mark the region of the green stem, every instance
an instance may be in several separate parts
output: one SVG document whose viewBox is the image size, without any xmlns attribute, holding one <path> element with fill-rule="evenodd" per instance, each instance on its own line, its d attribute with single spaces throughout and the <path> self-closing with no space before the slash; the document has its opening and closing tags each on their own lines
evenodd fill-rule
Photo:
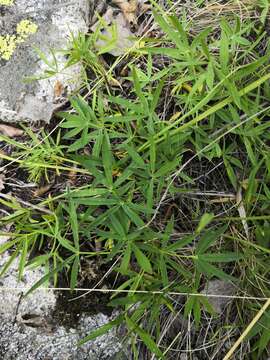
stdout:
<svg viewBox="0 0 270 360">
<path fill-rule="evenodd" d="M 216 112 L 221 109 L 233 102 L 233 97 L 230 96 L 225 99 L 219 102 L 196 117 L 190 121 L 171 131 L 170 136 L 176 135 L 187 128 L 197 124 L 198 123 Z M 163 141 L 167 137 L 165 136 L 168 132 L 168 131 L 179 124 L 186 118 L 194 113 L 195 109 L 193 109 L 181 117 L 173 123 L 169 125 L 154 136 L 154 143 L 157 144 Z M 265 82 L 270 79 L 270 72 L 261 78 L 248 85 L 244 88 L 239 91 L 239 97 L 241 97 L 256 89 Z M 140 152 L 150 147 L 151 143 L 148 141 L 137 150 Z"/>
</svg>

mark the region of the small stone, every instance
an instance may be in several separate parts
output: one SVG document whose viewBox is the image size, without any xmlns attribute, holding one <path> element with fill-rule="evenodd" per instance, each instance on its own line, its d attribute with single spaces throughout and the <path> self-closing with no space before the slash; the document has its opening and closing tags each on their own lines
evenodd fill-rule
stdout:
<svg viewBox="0 0 270 360">
<path fill-rule="evenodd" d="M 228 282 L 220 280 L 213 280 L 209 282 L 205 288 L 201 293 L 207 295 L 207 294 L 216 295 L 214 296 L 209 296 L 207 297 L 209 302 L 210 303 L 217 314 L 222 314 L 222 313 L 231 300 L 230 296 L 234 296 L 233 295 L 236 291 L 236 289 L 234 285 Z M 226 297 L 222 297 L 223 294 Z"/>
</svg>

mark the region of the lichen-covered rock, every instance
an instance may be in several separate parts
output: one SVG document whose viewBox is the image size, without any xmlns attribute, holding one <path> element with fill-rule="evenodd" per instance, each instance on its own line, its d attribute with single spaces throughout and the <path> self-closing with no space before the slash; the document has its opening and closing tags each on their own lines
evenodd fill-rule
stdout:
<svg viewBox="0 0 270 360">
<path fill-rule="evenodd" d="M 98 338 L 79 347 L 78 342 L 92 331 L 109 322 L 112 318 L 102 313 L 90 315 L 85 313 L 79 314 L 78 323 L 71 325 L 67 328 L 59 324 L 55 316 L 57 312 L 57 295 L 51 290 L 40 289 L 22 299 L 20 289 L 27 290 L 44 275 L 44 271 L 41 267 L 25 271 L 21 281 L 18 281 L 18 268 L 19 260 L 17 257 L 0 280 L 0 359 L 3 360 L 75 360 L 106 360 L 118 358 L 119 359 L 126 359 L 123 349 L 114 329 Z M 0 269 L 1 271 L 10 258 L 10 255 L 7 253 L 0 255 Z M 0 240 L 3 244 L 6 240 L 3 236 Z"/>
<path fill-rule="evenodd" d="M 0 121 L 9 122 L 49 121 L 53 112 L 61 103 L 61 92 L 59 88 L 65 89 L 69 92 L 76 88 L 80 81 L 80 73 L 81 69 L 79 65 L 75 65 L 51 77 L 37 81 L 25 82 L 26 78 L 40 77 L 45 69 L 51 70 L 45 62 L 40 59 L 34 48 L 40 49 L 45 55 L 49 63 L 54 61 L 50 49 L 65 49 L 69 43 L 71 34 L 86 33 L 88 29 L 91 1 L 87 0 L 66 1 L 60 0 L 17 0 L 9 3 L 0 2 Z M 66 61 L 64 54 L 57 53 L 56 57 L 58 70 L 63 69 Z M 55 63 L 52 67 L 56 67 Z"/>
<path fill-rule="evenodd" d="M 0 332 L 0 356 L 1 360 L 76 360 L 110 360 L 118 358 L 120 360 L 128 359 L 122 351 L 120 343 L 116 341 L 115 337 L 111 334 L 103 335 L 98 340 L 91 341 L 78 348 L 78 341 L 87 335 L 89 331 L 92 331 L 100 326 L 104 325 L 108 320 L 106 316 L 102 314 L 98 314 L 91 317 L 83 316 L 77 328 L 75 329 L 67 329 L 62 326 L 58 327 L 53 330 L 45 328 L 41 326 L 33 327 L 26 324 L 14 323 L 6 321 L 1 321 Z"/>
</svg>

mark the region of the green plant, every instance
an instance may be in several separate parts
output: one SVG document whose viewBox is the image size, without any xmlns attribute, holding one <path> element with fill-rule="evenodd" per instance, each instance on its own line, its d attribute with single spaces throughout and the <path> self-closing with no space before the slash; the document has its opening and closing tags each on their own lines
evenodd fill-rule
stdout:
<svg viewBox="0 0 270 360">
<path fill-rule="evenodd" d="M 21 164 L 35 181 L 48 175 L 42 164 L 49 163 L 51 169 L 67 170 L 69 163 L 76 165 L 76 171 L 87 176 L 84 184 L 65 189 L 63 193 L 43 200 L 35 207 L 26 209 L 14 201 L 0 200 L 13 213 L 1 219 L 2 224 L 14 223 L 14 238 L 0 248 L 0 252 L 15 248 L 12 259 L 20 255 L 20 277 L 27 263 L 28 254 L 35 248 L 40 251 L 28 264 L 34 266 L 46 264 L 48 272 L 29 292 L 53 278 L 56 285 L 59 272 L 69 273 L 71 291 L 75 289 L 80 279 L 80 264 L 83 257 L 99 259 L 106 267 L 116 263 L 113 268 L 118 280 L 109 304 L 122 310 L 117 318 L 84 339 L 81 344 L 123 323 L 135 358 L 145 353 L 166 359 L 171 347 L 163 336 L 163 313 L 180 314 L 195 324 L 195 331 L 206 324 L 207 316 L 218 317 L 209 300 L 202 292 L 208 282 L 217 279 L 232 283 L 247 294 L 244 311 L 240 306 L 236 294 L 234 315 L 236 334 L 244 329 L 258 309 L 250 297 L 269 297 L 269 265 L 269 186 L 270 172 L 269 159 L 269 50 L 267 45 L 261 55 L 260 42 L 266 41 L 264 31 L 258 38 L 252 22 L 247 19 L 220 20 L 220 30 L 208 28 L 195 34 L 186 23 L 179 21 L 176 14 L 169 15 L 158 6 L 154 17 L 161 30 L 159 38 L 144 38 L 144 48 L 131 50 L 137 56 L 126 65 L 129 71 L 123 82 L 128 91 L 112 88 L 109 81 L 116 76 L 114 69 L 118 60 L 106 70 L 98 57 L 108 49 L 93 49 L 98 37 L 98 31 L 88 37 L 72 38 L 73 48 L 68 50 L 70 65 L 81 60 L 87 70 L 92 70 L 98 85 L 90 89 L 85 97 L 78 95 L 70 98 L 72 110 L 59 113 L 62 120 L 56 142 L 49 138 L 41 145 L 33 134 L 29 132 L 36 150 L 32 152 L 18 143 L 18 155 L 23 157 Z M 248 335 L 254 356 L 262 356 L 268 352 L 269 330 L 265 325 L 268 312 L 262 318 Z M 226 330 L 226 324 L 213 329 L 212 338 Z M 207 176 L 208 168 L 213 175 Z M 106 45 L 113 47 L 113 41 Z M 248 316 L 243 315 L 248 308 Z"/>
</svg>

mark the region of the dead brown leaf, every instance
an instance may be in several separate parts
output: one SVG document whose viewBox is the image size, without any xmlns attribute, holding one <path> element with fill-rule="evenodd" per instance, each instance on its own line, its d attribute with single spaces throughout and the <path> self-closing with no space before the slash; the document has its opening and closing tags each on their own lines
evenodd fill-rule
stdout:
<svg viewBox="0 0 270 360">
<path fill-rule="evenodd" d="M 137 19 L 138 15 L 140 15 L 151 9 L 151 5 L 144 3 L 147 1 L 145 0 L 112 0 L 112 3 L 116 5 L 121 9 L 126 20 L 129 24 L 129 25 L 133 26 L 137 24 Z"/>
<path fill-rule="evenodd" d="M 64 87 L 62 83 L 58 80 L 57 80 L 54 85 L 54 95 L 55 97 L 59 97 L 63 94 L 64 90 Z"/>
<path fill-rule="evenodd" d="M 16 128 L 12 126 L 1 124 L 0 125 L 0 133 L 8 137 L 17 137 L 22 135 L 23 134 L 23 130 Z"/>
<path fill-rule="evenodd" d="M 137 0 L 129 0 L 131 1 L 125 0 L 113 0 L 112 3 L 118 6 L 122 11 L 125 18 L 128 22 L 131 25 L 135 25 L 137 22 L 137 12 L 139 4 L 139 1 Z"/>
<path fill-rule="evenodd" d="M 43 195 L 47 192 L 49 191 L 52 186 L 52 184 L 48 184 L 48 185 L 43 186 L 37 189 L 33 192 L 33 197 L 39 197 Z"/>
</svg>

